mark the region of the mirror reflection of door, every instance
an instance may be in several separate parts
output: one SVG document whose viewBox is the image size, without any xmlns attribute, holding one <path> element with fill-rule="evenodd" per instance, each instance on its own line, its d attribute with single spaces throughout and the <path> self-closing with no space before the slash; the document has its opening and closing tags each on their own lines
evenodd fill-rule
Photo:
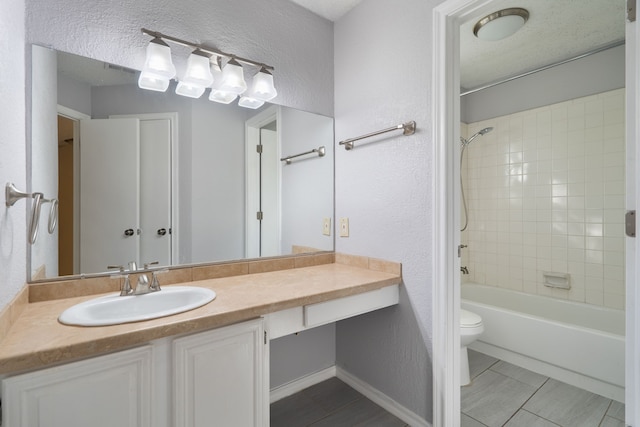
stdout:
<svg viewBox="0 0 640 427">
<path fill-rule="evenodd" d="M 279 116 L 277 107 L 273 106 L 262 111 L 246 121 L 245 135 L 246 151 L 245 167 L 246 175 L 246 244 L 245 248 L 246 258 L 264 257 L 281 255 L 281 166 L 279 159 L 281 141 Z"/>
<path fill-rule="evenodd" d="M 171 122 L 167 119 L 113 119 L 76 121 L 59 116 L 59 189 L 60 211 L 59 268 L 60 274 L 93 273 L 107 271 L 107 265 L 125 265 L 135 260 L 141 268 L 143 264 L 156 261 L 161 265 L 170 265 L 172 260 L 172 217 Z M 79 139 L 82 143 L 73 143 L 73 127 L 81 122 Z M 80 173 L 74 173 L 74 155 L 81 158 Z M 79 260 L 74 263 L 74 251 Z M 82 216 L 78 214 L 82 204 Z"/>
<path fill-rule="evenodd" d="M 69 118 L 59 115 L 58 120 L 58 189 L 59 211 L 58 228 L 59 232 L 58 247 L 58 269 L 59 275 L 69 275 L 74 274 L 74 241 L 73 237 L 74 221 L 74 166 L 73 162 L 74 156 L 74 127 L 75 121 Z"/>
<path fill-rule="evenodd" d="M 278 185 L 277 168 L 279 167 L 277 143 L 277 132 L 276 123 L 275 121 L 260 129 L 260 143 L 262 147 L 259 164 L 260 176 L 259 202 L 261 215 L 259 243 L 260 251 L 259 256 L 274 256 L 279 255 L 279 245 L 278 224 L 279 218 L 277 192 L 278 192 Z"/>
</svg>

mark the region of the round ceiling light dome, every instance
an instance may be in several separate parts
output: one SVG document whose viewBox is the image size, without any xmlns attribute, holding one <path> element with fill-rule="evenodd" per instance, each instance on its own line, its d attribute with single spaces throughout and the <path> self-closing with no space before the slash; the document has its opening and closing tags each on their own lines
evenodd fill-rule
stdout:
<svg viewBox="0 0 640 427">
<path fill-rule="evenodd" d="M 482 40 L 491 41 L 501 40 L 512 35 L 520 29 L 527 21 L 529 17 L 529 12 L 523 8 L 508 8 L 493 13 L 484 17 L 475 24 L 473 32 L 475 36 Z"/>
</svg>

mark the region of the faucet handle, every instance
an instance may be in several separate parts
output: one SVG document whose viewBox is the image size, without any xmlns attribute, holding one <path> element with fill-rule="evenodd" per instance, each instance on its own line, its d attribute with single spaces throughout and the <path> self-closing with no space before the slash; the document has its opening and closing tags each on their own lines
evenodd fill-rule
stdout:
<svg viewBox="0 0 640 427">
<path fill-rule="evenodd" d="M 124 280 L 123 284 L 121 288 L 120 296 L 126 296 L 132 293 L 134 291 L 133 290 L 130 283 L 129 275 L 128 274 L 124 276 Z"/>
<path fill-rule="evenodd" d="M 125 271 L 124 266 L 120 265 L 109 265 L 108 264 L 107 269 L 118 269 L 120 273 L 124 273 Z"/>
<path fill-rule="evenodd" d="M 159 263 L 159 261 L 154 261 L 152 262 L 151 262 L 143 264 L 144 266 L 144 270 L 149 269 L 150 266 L 154 265 L 158 265 Z"/>
</svg>

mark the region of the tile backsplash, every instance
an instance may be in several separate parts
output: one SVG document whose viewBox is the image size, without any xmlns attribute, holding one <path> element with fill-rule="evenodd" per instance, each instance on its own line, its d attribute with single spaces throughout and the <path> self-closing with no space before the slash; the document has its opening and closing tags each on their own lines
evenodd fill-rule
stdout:
<svg viewBox="0 0 640 427">
<path fill-rule="evenodd" d="M 492 126 L 494 131 L 476 139 L 467 147 L 462 170 L 469 211 L 469 227 L 462 235 L 462 243 L 469 245 L 463 252 L 462 264 L 468 267 L 470 275 L 463 275 L 462 280 L 508 288 L 529 293 L 547 295 L 624 310 L 625 298 L 625 257 L 624 224 L 625 202 L 625 90 L 620 89 L 461 126 L 461 134 L 467 137 L 485 127 Z M 543 272 L 570 273 L 571 290 L 554 289 L 543 286 Z"/>
</svg>

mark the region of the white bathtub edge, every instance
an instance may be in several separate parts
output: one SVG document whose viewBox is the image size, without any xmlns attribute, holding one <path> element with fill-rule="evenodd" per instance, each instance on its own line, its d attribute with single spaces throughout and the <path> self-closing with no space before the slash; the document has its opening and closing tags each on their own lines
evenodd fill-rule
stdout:
<svg viewBox="0 0 640 427">
<path fill-rule="evenodd" d="M 515 352 L 483 342 L 480 340 L 471 344 L 469 348 L 501 360 L 566 383 L 597 394 L 607 398 L 615 400 L 621 403 L 625 403 L 625 388 L 592 378 L 536 359 L 531 358 Z"/>
</svg>

